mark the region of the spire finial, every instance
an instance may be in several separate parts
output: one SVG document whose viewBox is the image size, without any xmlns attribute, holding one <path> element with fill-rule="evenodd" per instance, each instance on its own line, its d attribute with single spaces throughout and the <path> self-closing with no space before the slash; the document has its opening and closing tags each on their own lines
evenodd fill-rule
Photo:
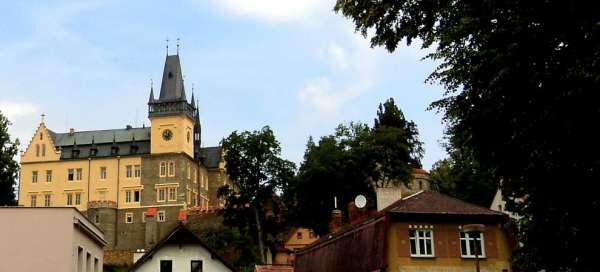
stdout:
<svg viewBox="0 0 600 272">
<path fill-rule="evenodd" d="M 151 89 L 153 89 L 153 79 L 152 78 L 150 79 L 151 85 Z"/>
<path fill-rule="evenodd" d="M 41 115 L 41 123 L 44 123 L 45 119 L 44 121 L 45 117 L 45 115 L 43 112 Z"/>
<path fill-rule="evenodd" d="M 177 52 L 176 50 L 177 55 L 179 55 L 179 49 L 180 43 L 179 45 L 180 39 L 178 38 L 176 39 L 177 43 L 176 41 Z"/>
<path fill-rule="evenodd" d="M 166 51 L 168 57 L 169 49 L 168 51 L 169 44 L 169 40 L 167 37 L 166 42 Z"/>
</svg>

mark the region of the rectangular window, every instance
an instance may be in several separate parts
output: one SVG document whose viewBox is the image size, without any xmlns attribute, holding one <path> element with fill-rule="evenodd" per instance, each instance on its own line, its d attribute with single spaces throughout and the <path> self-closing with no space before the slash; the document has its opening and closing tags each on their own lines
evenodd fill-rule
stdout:
<svg viewBox="0 0 600 272">
<path fill-rule="evenodd" d="M 192 260 L 191 263 L 191 272 L 201 272 L 203 271 L 203 267 L 202 262 L 201 260 Z"/>
<path fill-rule="evenodd" d="M 171 176 L 175 176 L 174 162 L 169 162 L 168 167 L 168 176 L 173 177 Z"/>
<path fill-rule="evenodd" d="M 80 205 L 81 203 L 81 193 L 75 193 L 75 205 Z"/>
<path fill-rule="evenodd" d="M 187 167 L 187 179 L 191 179 L 191 170 L 189 164 Z"/>
<path fill-rule="evenodd" d="M 137 164 L 139 165 L 135 165 L 134 168 L 134 176 L 137 178 L 141 177 L 141 165 Z"/>
<path fill-rule="evenodd" d="M 174 187 L 170 188 L 168 188 L 169 196 L 168 200 L 171 201 L 176 201 L 176 188 Z"/>
<path fill-rule="evenodd" d="M 433 248 L 433 231 L 428 229 L 410 229 L 409 232 L 410 245 L 411 253 L 411 257 L 434 257 Z"/>
<path fill-rule="evenodd" d="M 160 171 L 159 175 L 162 177 L 166 176 L 166 162 L 162 161 L 161 163 L 160 161 Z"/>
<path fill-rule="evenodd" d="M 131 203 L 132 197 L 132 192 L 130 190 L 126 190 L 128 191 L 125 191 L 125 202 L 127 203 Z"/>
<path fill-rule="evenodd" d="M 101 180 L 105 180 L 107 177 L 107 167 L 100 167 L 100 178 Z"/>
<path fill-rule="evenodd" d="M 68 206 L 72 206 L 73 204 L 73 194 L 71 193 L 67 193 L 67 199 L 66 203 L 67 201 L 66 205 Z"/>
<path fill-rule="evenodd" d="M 160 272 L 172 272 L 172 261 L 170 260 L 160 260 Z"/>
<path fill-rule="evenodd" d="M 160 202 L 164 202 L 165 200 L 165 190 L 167 189 L 163 188 L 158 188 L 158 193 L 157 191 L 158 197 L 158 201 Z"/>
<path fill-rule="evenodd" d="M 166 219 L 165 211 L 158 211 L 157 216 L 157 222 L 164 222 Z"/>
<path fill-rule="evenodd" d="M 129 224 L 132 223 L 133 223 L 133 213 L 127 212 L 129 213 L 125 213 L 125 223 Z"/>
<path fill-rule="evenodd" d="M 37 205 L 37 195 L 31 195 L 30 198 L 31 198 L 30 205 L 32 207 L 36 207 Z"/>
<path fill-rule="evenodd" d="M 52 170 L 46 170 L 46 182 L 52 182 Z"/>
<path fill-rule="evenodd" d="M 44 206 L 46 207 L 50 207 L 51 205 L 51 196 L 50 194 L 46 194 L 45 196 L 44 194 Z"/>
<path fill-rule="evenodd" d="M 46 148 L 45 144 L 42 144 L 42 148 L 41 153 L 42 156 L 46 156 L 45 155 L 46 151 L 45 153 Z"/>
<path fill-rule="evenodd" d="M 74 179 L 74 169 L 70 168 L 72 169 L 68 169 L 68 173 L 67 180 L 69 181 L 73 181 Z"/>
<path fill-rule="evenodd" d="M 100 216 L 99 214 L 95 214 L 94 220 L 95 224 L 99 224 L 100 222 Z"/>
<path fill-rule="evenodd" d="M 132 176 L 132 165 L 127 165 L 126 168 L 126 178 L 131 178 Z"/>
<path fill-rule="evenodd" d="M 37 183 L 38 177 L 38 171 L 32 171 L 32 183 Z"/>
<path fill-rule="evenodd" d="M 77 168 L 76 171 L 76 180 L 82 180 L 82 174 L 83 176 L 82 169 L 83 168 Z"/>
<path fill-rule="evenodd" d="M 139 190 L 135 190 L 134 193 L 134 202 L 138 203 L 139 201 L 140 203 L 140 192 Z"/>
<path fill-rule="evenodd" d="M 40 148 L 39 144 L 36 144 L 36 157 L 39 157 L 40 153 Z"/>
<path fill-rule="evenodd" d="M 476 253 L 480 257 L 485 257 L 484 238 L 482 233 L 477 234 L 464 232 L 460 231 L 460 235 L 461 253 L 461 257 L 466 258 L 474 258 Z"/>
</svg>

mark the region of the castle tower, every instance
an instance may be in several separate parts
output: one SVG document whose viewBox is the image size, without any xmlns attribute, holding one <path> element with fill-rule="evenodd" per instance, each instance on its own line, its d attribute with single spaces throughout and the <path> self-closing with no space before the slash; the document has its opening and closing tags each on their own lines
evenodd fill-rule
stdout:
<svg viewBox="0 0 600 272">
<path fill-rule="evenodd" d="M 168 55 L 165 62 L 160 92 L 158 99 L 154 99 L 154 93 L 152 88 L 148 104 L 149 108 L 149 118 L 151 122 L 151 154 L 172 153 L 184 153 L 193 158 L 200 152 L 195 151 L 195 144 L 200 138 L 197 120 L 197 109 L 194 104 L 187 101 L 180 62 L 179 55 Z M 197 130 L 198 135 L 195 135 Z"/>
</svg>

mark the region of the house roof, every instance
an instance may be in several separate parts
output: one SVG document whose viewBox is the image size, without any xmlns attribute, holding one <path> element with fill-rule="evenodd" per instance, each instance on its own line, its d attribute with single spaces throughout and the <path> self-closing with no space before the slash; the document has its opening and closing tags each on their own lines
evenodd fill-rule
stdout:
<svg viewBox="0 0 600 272">
<path fill-rule="evenodd" d="M 153 247 L 149 250 L 139 259 L 138 259 L 130 270 L 131 271 L 135 271 L 141 267 L 145 263 L 149 260 L 163 247 L 168 244 L 197 244 L 201 246 L 207 250 L 210 254 L 212 259 L 217 259 L 232 271 L 237 271 L 234 267 L 226 261 L 212 249 L 205 244 L 192 232 L 180 223 L 175 228 Z"/>
<path fill-rule="evenodd" d="M 179 55 L 169 55 L 166 57 L 162 80 L 160 92 L 158 102 L 168 101 L 188 101 L 185 92 L 182 71 L 180 63 Z"/>
<path fill-rule="evenodd" d="M 214 147 L 205 147 L 200 149 L 200 157 L 202 157 L 203 163 L 207 168 L 218 168 L 219 164 L 221 160 L 222 149 L 219 145 Z"/>
<path fill-rule="evenodd" d="M 117 143 L 130 143 L 134 138 L 136 142 L 141 141 L 150 141 L 150 127 L 144 127 L 140 128 L 131 128 L 113 129 L 103 130 L 83 131 L 79 131 L 72 133 L 56 133 L 49 130 L 50 134 L 56 146 L 71 146 L 75 143 L 78 145 L 91 145 L 93 140 L 93 144 L 112 144 L 113 142 Z"/>
<path fill-rule="evenodd" d="M 466 202 L 437 192 L 429 191 L 421 191 L 396 202 L 385 208 L 387 212 L 398 215 L 403 214 L 409 214 L 432 215 L 430 216 L 441 215 L 481 216 L 502 217 L 506 216 L 503 213 L 495 211 Z"/>
</svg>

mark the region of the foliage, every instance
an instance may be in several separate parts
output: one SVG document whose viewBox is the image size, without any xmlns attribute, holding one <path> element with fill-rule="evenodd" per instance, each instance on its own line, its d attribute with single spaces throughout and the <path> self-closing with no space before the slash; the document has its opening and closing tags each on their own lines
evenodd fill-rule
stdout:
<svg viewBox="0 0 600 272">
<path fill-rule="evenodd" d="M 333 135 L 322 137 L 316 145 L 311 137 L 308 141 L 303 163 L 300 168 L 297 180 L 293 188 L 296 198 L 293 205 L 295 212 L 291 214 L 298 222 L 298 224 L 313 229 L 317 234 L 322 235 L 328 232 L 328 225 L 334 204 L 334 196 L 338 201 L 338 208 L 342 210 L 347 214 L 347 205 L 359 194 L 365 195 L 373 202 L 375 198 L 374 189 L 378 187 L 384 187 L 410 181 L 413 169 L 420 166 L 420 159 L 423 153 L 422 144 L 418 138 L 418 132 L 414 123 L 405 119 L 402 111 L 398 109 L 392 98 L 380 105 L 373 129 L 362 123 L 351 123 L 347 125 L 339 125 Z"/>
<path fill-rule="evenodd" d="M 0 206 L 11 205 L 16 205 L 15 194 L 14 192 L 19 170 L 19 165 L 14 159 L 18 152 L 19 140 L 11 141 L 8 131 L 8 127 L 12 124 L 0 111 Z"/>
<path fill-rule="evenodd" d="M 223 142 L 223 147 L 226 151 L 225 158 L 228 173 L 232 185 L 225 185 L 219 189 L 219 196 L 226 199 L 226 208 L 224 214 L 226 224 L 243 228 L 247 226 L 254 234 L 254 238 L 259 246 L 260 257 L 262 262 L 266 261 L 265 253 L 266 247 L 265 243 L 271 241 L 283 227 L 281 212 L 282 204 L 276 193 L 281 192 L 294 177 L 295 173 L 295 165 L 291 162 L 281 158 L 281 148 L 271 129 L 267 126 L 258 131 L 232 132 Z"/>
<path fill-rule="evenodd" d="M 360 1 L 338 0 L 334 9 L 354 21 L 357 30 L 366 35 L 372 29 L 371 46 L 384 46 L 392 52 L 403 39 L 408 45 L 416 39 L 423 41 L 423 47 L 433 47 L 436 51 L 427 57 L 442 62 L 428 79 L 440 82 L 447 90 L 445 98 L 433 104 L 434 108 L 444 111 L 448 129 L 447 133 L 454 146 L 468 148 L 472 153 L 473 160 L 494 174 L 496 183 L 502 181 L 502 188 L 509 201 L 507 207 L 521 216 L 519 239 L 522 243 L 518 257 L 522 269 L 532 271 L 546 270 L 551 271 L 567 270 L 590 271 L 595 264 L 595 254 L 586 247 L 589 241 L 597 241 L 600 237 L 589 221 L 589 215 L 597 214 L 600 209 L 597 192 L 600 174 L 599 139 L 600 133 L 589 120 L 598 120 L 600 116 L 600 61 L 600 15 L 594 1 L 567 1 L 549 0 L 516 1 L 445 0 L 435 1 Z M 528 200 L 520 203 L 513 201 L 526 195 Z"/>
</svg>

